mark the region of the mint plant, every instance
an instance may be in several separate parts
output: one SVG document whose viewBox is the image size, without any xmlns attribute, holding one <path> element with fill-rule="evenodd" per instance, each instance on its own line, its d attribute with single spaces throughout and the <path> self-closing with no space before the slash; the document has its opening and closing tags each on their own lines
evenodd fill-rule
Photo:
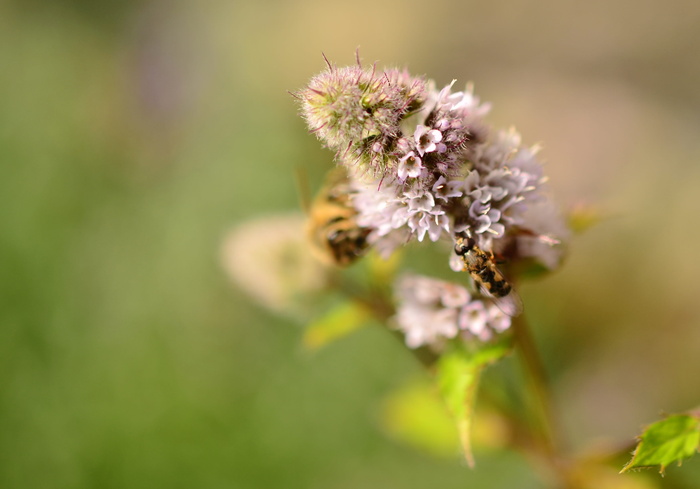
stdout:
<svg viewBox="0 0 700 489">
<path fill-rule="evenodd" d="M 334 183 L 342 171 L 342 187 L 327 189 L 314 205 L 324 207 L 323 213 L 312 211 L 307 231 L 330 248 L 340 246 L 354 264 L 347 270 L 325 264 L 303 282 L 289 289 L 322 312 L 310 312 L 304 343 L 313 349 L 376 322 L 398 337 L 433 376 L 435 386 L 454 422 L 466 461 L 474 467 L 471 438 L 478 419 L 475 408 L 483 371 L 515 351 L 520 359 L 526 381 L 521 387 L 530 401 L 524 414 L 501 404 L 501 414 L 511 434 L 506 443 L 528 454 L 551 487 L 575 488 L 612 487 L 626 476 L 625 487 L 655 487 L 611 468 L 632 447 L 625 444 L 621 450 L 581 458 L 567 452 L 552 408 L 546 375 L 526 320 L 528 303 L 522 304 L 517 294 L 518 283 L 530 275 L 553 272 L 560 266 L 573 233 L 582 223 L 565 217 L 547 191 L 547 179 L 537 145 L 526 146 L 515 128 L 497 129 L 485 122 L 491 106 L 479 100 L 470 84 L 458 91 L 455 80 L 443 87 L 424 77 L 412 75 L 405 70 L 363 67 L 358 57 L 356 66 L 338 67 L 326 60 L 326 69 L 294 94 L 310 131 L 335 155 Z M 663 468 L 696 452 L 700 441 L 700 425 L 696 411 L 654 423 L 644 432 L 631 460 L 622 471 L 654 465 Z M 417 272 L 404 257 L 405 247 L 425 249 L 439 260 L 434 277 Z"/>
</svg>

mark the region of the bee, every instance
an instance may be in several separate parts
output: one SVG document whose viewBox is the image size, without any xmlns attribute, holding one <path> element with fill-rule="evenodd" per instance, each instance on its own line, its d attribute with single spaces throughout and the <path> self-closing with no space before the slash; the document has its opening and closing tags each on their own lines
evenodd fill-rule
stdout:
<svg viewBox="0 0 700 489">
<path fill-rule="evenodd" d="M 307 233 L 315 256 L 322 262 L 340 267 L 346 267 L 353 263 L 365 253 L 369 246 L 367 238 L 372 229 L 359 226 L 356 219 L 358 213 L 352 203 L 352 196 L 355 191 L 351 186 L 347 172 L 344 168 L 339 167 L 330 172 L 324 185 L 310 206 L 307 224 Z"/>
<path fill-rule="evenodd" d="M 485 295 L 493 299 L 496 306 L 504 313 L 509 316 L 514 317 L 520 314 L 523 308 L 521 299 L 499 269 L 495 265 L 493 255 L 481 249 L 473 238 L 469 236 L 464 237 L 458 236 L 455 241 L 455 253 L 461 258 L 464 265 L 462 271 L 467 271 L 481 291 Z"/>
</svg>

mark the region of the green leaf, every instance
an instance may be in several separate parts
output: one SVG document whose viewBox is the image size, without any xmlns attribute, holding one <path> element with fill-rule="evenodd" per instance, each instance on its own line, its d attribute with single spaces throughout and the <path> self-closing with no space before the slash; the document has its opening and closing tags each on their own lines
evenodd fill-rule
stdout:
<svg viewBox="0 0 700 489">
<path fill-rule="evenodd" d="M 569 227 L 575 234 L 580 234 L 597 225 L 609 216 L 605 216 L 601 210 L 595 207 L 586 205 L 579 205 L 569 211 L 568 220 Z"/>
<path fill-rule="evenodd" d="M 459 452 L 459 444 L 453 422 L 433 384 L 422 378 L 411 381 L 391 393 L 382 403 L 381 418 L 383 427 L 391 436 L 413 447 L 439 457 L 452 457 Z"/>
<path fill-rule="evenodd" d="M 382 258 L 375 252 L 369 253 L 365 258 L 365 259 L 371 280 L 376 286 L 389 286 L 393 283 L 399 266 L 400 266 L 402 259 L 402 255 L 401 250 L 397 250 L 387 259 Z"/>
<path fill-rule="evenodd" d="M 478 382 L 482 371 L 487 365 L 496 361 L 506 355 L 510 349 L 510 339 L 498 342 L 466 346 L 462 345 L 456 345 L 442 355 L 438 361 L 437 368 L 438 382 L 440 390 L 450 412 L 455 419 L 465 459 L 471 468 L 475 465 L 471 448 L 471 437 L 472 425 Z"/>
<path fill-rule="evenodd" d="M 517 276 L 521 279 L 534 279 L 539 278 L 551 272 L 549 268 L 533 259 L 524 259 L 515 263 L 509 269 L 513 276 Z"/>
<path fill-rule="evenodd" d="M 330 310 L 330 311 L 320 318 L 308 325 L 303 336 L 303 344 L 310 349 L 317 349 L 333 341 L 346 336 L 355 331 L 367 325 L 372 318 L 372 314 L 368 307 L 356 302 L 348 301 L 344 301 Z"/>
<path fill-rule="evenodd" d="M 623 468 L 621 472 L 636 468 L 659 466 L 662 475 L 667 465 L 691 456 L 700 448 L 700 416 L 690 414 L 680 414 L 670 416 L 647 427 L 639 438 L 640 442 L 634 452 L 632 460 Z"/>
</svg>

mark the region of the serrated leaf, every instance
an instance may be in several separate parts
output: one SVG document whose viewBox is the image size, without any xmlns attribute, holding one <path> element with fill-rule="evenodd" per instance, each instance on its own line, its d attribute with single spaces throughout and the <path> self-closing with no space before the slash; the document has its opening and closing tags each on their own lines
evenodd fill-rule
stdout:
<svg viewBox="0 0 700 489">
<path fill-rule="evenodd" d="M 457 345 L 443 354 L 438 361 L 437 368 L 438 382 L 440 390 L 450 412 L 455 419 L 465 459 L 471 468 L 475 465 L 471 448 L 471 434 L 474 409 L 479 378 L 484 367 L 503 357 L 510 349 L 509 341 L 498 342 L 475 345 L 470 349 L 462 345 Z"/>
<path fill-rule="evenodd" d="M 634 453 L 631 461 L 623 468 L 621 472 L 636 468 L 659 466 L 662 475 L 667 465 L 675 462 L 679 462 L 683 459 L 692 456 L 700 447 L 700 417 L 692 415 L 681 414 L 670 416 L 647 427 L 640 437 L 640 441 Z"/>
<path fill-rule="evenodd" d="M 317 349 L 327 344 L 340 338 L 344 337 L 368 324 L 372 316 L 371 311 L 365 306 L 356 302 L 349 301 L 345 301 L 331 309 L 330 311 L 320 318 L 308 325 L 303 336 L 303 345 L 310 349 Z"/>
</svg>

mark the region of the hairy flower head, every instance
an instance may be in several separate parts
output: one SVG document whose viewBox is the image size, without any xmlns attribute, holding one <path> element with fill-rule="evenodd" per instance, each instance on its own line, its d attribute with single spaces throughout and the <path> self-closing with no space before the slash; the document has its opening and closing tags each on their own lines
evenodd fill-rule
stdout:
<svg viewBox="0 0 700 489">
<path fill-rule="evenodd" d="M 340 68 L 328 63 L 328 70 L 314 77 L 297 95 L 301 102 L 301 111 L 311 131 L 330 148 L 335 151 L 344 164 L 360 166 L 365 173 L 380 175 L 388 168 L 396 168 L 398 159 L 394 153 L 401 134 L 400 124 L 404 118 L 421 107 L 426 97 L 425 84 L 421 78 L 412 77 L 406 71 L 394 70 L 378 71 L 374 68 L 364 69 L 360 65 Z"/>
</svg>

